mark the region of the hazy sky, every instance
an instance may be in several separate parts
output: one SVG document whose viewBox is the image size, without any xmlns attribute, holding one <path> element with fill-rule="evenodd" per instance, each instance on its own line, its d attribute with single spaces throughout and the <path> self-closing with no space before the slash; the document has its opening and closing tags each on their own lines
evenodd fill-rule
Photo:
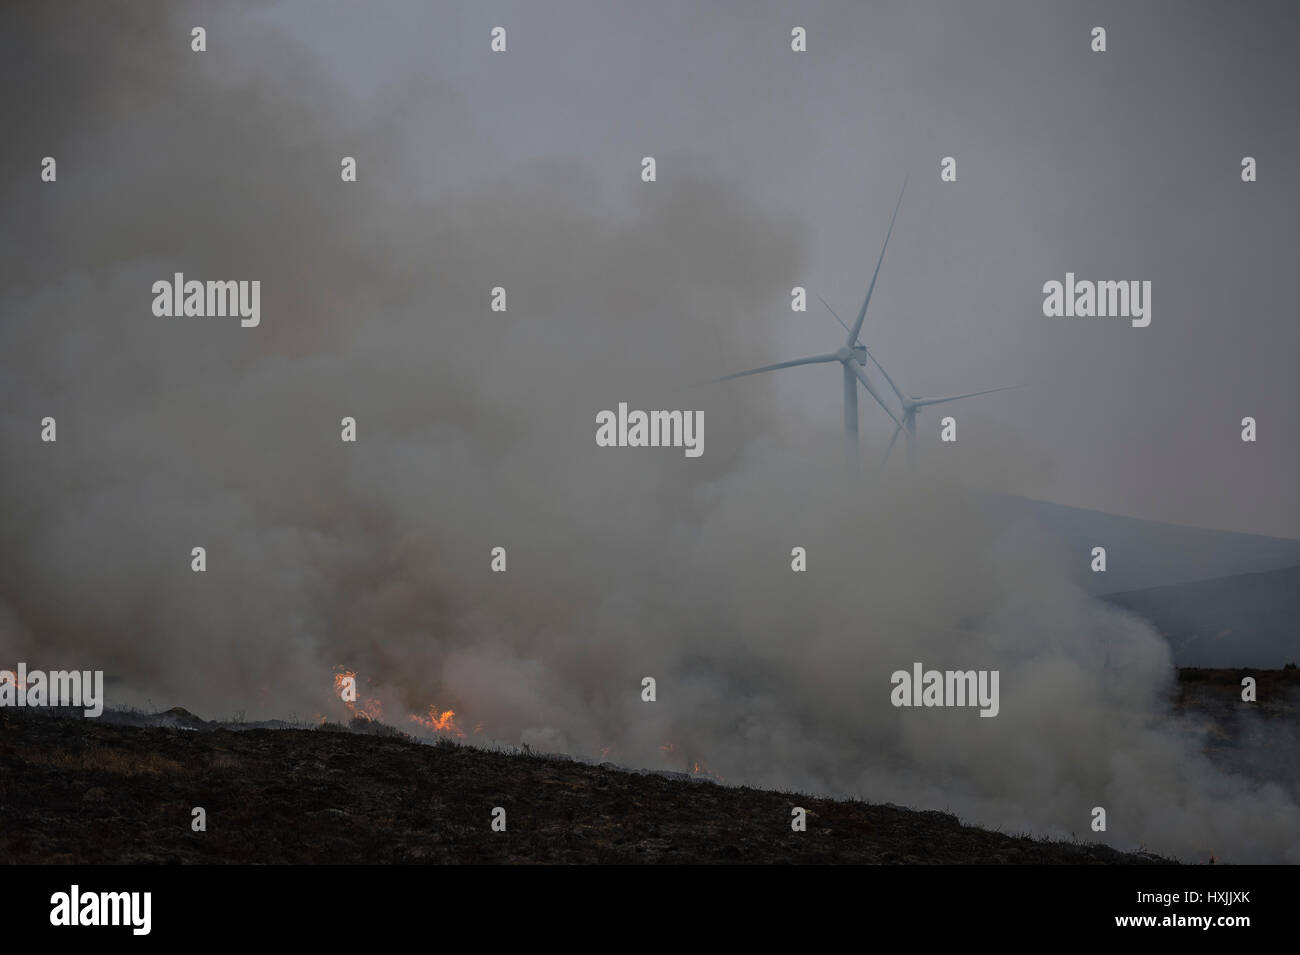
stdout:
<svg viewBox="0 0 1300 955">
<path fill-rule="evenodd" d="M 829 3 L 421 3 L 290 0 L 261 13 L 315 53 L 352 100 L 347 109 L 396 114 L 424 146 L 414 189 L 451 193 L 524 164 L 547 161 L 585 167 L 604 189 L 591 199 L 611 215 L 638 199 L 640 156 L 657 156 L 661 191 L 689 172 L 716 174 L 807 234 L 806 263 L 793 263 L 780 281 L 822 293 L 842 315 L 858 309 L 903 176 L 913 174 L 863 336 L 906 390 L 940 395 L 1026 381 L 1033 389 L 959 405 L 959 440 L 978 441 L 988 428 L 1006 429 L 1050 464 L 1037 493 L 1054 500 L 1161 520 L 1300 536 L 1300 451 L 1294 417 L 1300 385 L 1292 372 L 1300 344 L 1291 279 L 1296 264 L 1300 131 L 1294 117 L 1300 13 L 1293 3 Z M 1121 321 L 1044 318 L 1042 284 L 1071 270 L 1080 278 L 1151 280 L 1153 324 L 1138 330 Z M 834 348 L 838 327 L 818 303 L 800 315 L 776 297 L 745 318 L 753 333 L 719 373 Z M 776 390 L 792 416 L 840 417 L 838 369 L 813 367 L 731 387 Z M 420 97 L 389 95 L 413 78 L 433 97 L 453 97 L 455 120 Z M 889 433 L 882 412 L 863 406 L 863 428 L 878 454 Z M 509 53 L 490 56 L 487 35 L 495 24 L 508 28 Z M 1239 421 L 1248 414 L 1259 420 L 1259 443 L 1242 444 Z M 1242 184 L 1239 163 L 1246 154 L 1259 160 L 1259 182 Z M 950 155 L 958 161 L 958 182 L 939 182 L 939 160 Z M 808 29 L 808 53 L 789 51 L 793 25 Z M 1090 51 L 1090 29 L 1108 30 L 1108 52 Z"/>
</svg>

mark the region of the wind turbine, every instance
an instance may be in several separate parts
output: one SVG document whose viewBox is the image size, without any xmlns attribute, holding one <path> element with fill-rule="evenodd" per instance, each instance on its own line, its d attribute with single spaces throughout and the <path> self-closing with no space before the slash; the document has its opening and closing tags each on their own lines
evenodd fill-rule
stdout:
<svg viewBox="0 0 1300 955">
<path fill-rule="evenodd" d="M 914 446 L 916 431 L 916 419 L 920 411 L 926 407 L 1021 387 L 1020 385 L 1007 386 L 963 394 L 935 397 L 906 396 L 872 353 L 863 348 L 867 355 L 884 376 L 893 391 L 902 405 L 903 417 L 901 421 L 895 418 L 896 427 L 882 462 L 884 466 L 900 432 L 904 430 L 907 434 L 909 461 L 914 462 Z"/>
<path fill-rule="evenodd" d="M 842 365 L 842 387 L 847 450 L 852 463 L 856 465 L 858 457 L 858 401 L 857 384 L 861 384 L 877 401 L 899 428 L 904 425 L 887 405 L 863 371 L 868 353 L 865 347 L 857 342 L 873 292 L 907 183 L 905 178 L 866 296 L 852 328 L 835 316 L 848 333 L 845 343 L 834 352 L 781 362 L 729 375 L 713 380 L 719 382 L 795 366 L 837 362 Z"/>
</svg>

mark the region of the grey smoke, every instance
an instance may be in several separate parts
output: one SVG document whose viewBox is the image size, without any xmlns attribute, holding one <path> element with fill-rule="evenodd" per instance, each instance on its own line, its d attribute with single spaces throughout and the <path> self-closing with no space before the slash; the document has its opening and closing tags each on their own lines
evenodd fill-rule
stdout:
<svg viewBox="0 0 1300 955">
<path fill-rule="evenodd" d="M 207 715 L 340 715 L 330 684 L 335 664 L 352 666 L 395 724 L 435 703 L 488 736 L 653 767 L 705 766 L 721 778 L 952 810 L 979 824 L 1086 838 L 1091 807 L 1107 807 L 1110 843 L 1203 859 L 1300 861 L 1300 811 L 1283 789 L 1219 773 L 1166 704 L 1171 672 L 1167 646 L 1144 624 L 1081 593 L 1054 544 L 985 510 L 978 489 L 1042 493 L 1057 473 L 1053 451 L 991 409 L 961 419 L 978 437 L 948 461 L 921 447 L 928 479 L 911 485 L 869 467 L 850 483 L 841 469 L 836 409 L 787 401 L 780 385 L 748 381 L 701 389 L 688 384 L 779 355 L 826 316 L 788 312 L 789 289 L 807 276 L 817 223 L 685 144 L 660 158 L 661 182 L 644 189 L 636 176 L 642 145 L 627 145 L 627 177 L 614 189 L 597 161 L 502 161 L 492 123 L 504 121 L 425 63 L 364 107 L 260 8 L 30 4 L 5 11 L 3 85 L 14 148 L 0 157 L 10 226 L 0 237 L 0 502 L 0 662 L 107 671 L 109 703 L 179 704 Z M 701 408 L 709 426 L 708 454 L 595 447 L 595 413 L 623 401 L 636 408 Z M 231 319 L 159 319 L 150 314 L 151 284 L 175 273 L 262 281 L 262 324 L 247 330 Z M 944 669 L 1000 669 L 1001 713 L 891 708 L 889 674 L 916 661 Z M 920 254 L 914 232 L 882 270 L 879 329 L 902 311 L 885 273 Z M 869 210 L 858 217 L 865 260 L 879 239 Z M 188 27 L 206 22 L 210 53 L 189 53 Z M 37 182 L 39 157 L 59 157 L 58 185 Z M 360 182 L 339 182 L 341 156 L 358 156 Z M 42 416 L 58 418 L 58 444 L 38 442 Z M 491 547 L 507 547 L 509 572 L 488 573 Z M 207 547 L 208 573 L 189 572 L 190 547 Z M 358 419 L 358 444 L 339 442 L 342 416 Z M 488 311 L 490 289 L 508 288 L 509 312 Z M 809 573 L 790 573 L 794 545 L 808 548 Z M 955 387 L 1003 380 L 994 364 Z M 657 678 L 659 702 L 641 703 L 640 680 Z M 34 103 L 11 97 L 41 79 Z M 860 295 L 858 272 L 835 284 Z"/>
</svg>

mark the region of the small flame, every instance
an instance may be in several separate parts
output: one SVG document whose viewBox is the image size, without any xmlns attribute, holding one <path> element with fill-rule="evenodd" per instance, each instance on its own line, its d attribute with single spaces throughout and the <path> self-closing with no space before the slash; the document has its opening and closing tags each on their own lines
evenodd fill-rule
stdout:
<svg viewBox="0 0 1300 955">
<path fill-rule="evenodd" d="M 352 695 L 356 696 L 357 672 L 337 664 L 333 678 L 334 690 L 353 718 L 379 722 L 383 720 L 383 708 L 380 700 L 376 698 L 367 698 L 350 701 L 344 697 L 345 688 L 352 687 Z M 441 710 L 435 705 L 429 705 L 427 715 L 409 714 L 409 720 L 432 732 L 464 739 L 466 735 L 455 722 L 456 714 L 452 709 Z M 477 735 L 483 731 L 483 722 L 478 722 L 471 731 Z M 317 720 L 323 723 L 327 719 L 316 713 Z"/>
<path fill-rule="evenodd" d="M 684 759 L 674 743 L 668 742 L 658 747 L 665 761 L 679 765 L 688 764 L 691 775 L 700 775 L 719 782 L 723 781 L 722 777 L 711 771 L 702 759 Z"/>
<path fill-rule="evenodd" d="M 343 697 L 345 681 L 350 679 L 352 688 L 355 692 L 357 684 L 357 673 L 338 664 L 333 679 L 335 692 L 342 701 L 352 717 L 377 722 L 383 721 L 383 714 L 381 701 L 375 698 L 363 699 L 360 703 L 348 700 Z"/>
<path fill-rule="evenodd" d="M 429 705 L 427 717 L 416 714 L 410 714 L 410 720 L 436 733 L 443 733 L 456 736 L 458 738 L 464 738 L 465 734 L 454 724 L 455 712 L 451 710 L 439 711 L 436 705 Z M 474 731 L 477 732 L 481 729 L 481 723 Z"/>
</svg>

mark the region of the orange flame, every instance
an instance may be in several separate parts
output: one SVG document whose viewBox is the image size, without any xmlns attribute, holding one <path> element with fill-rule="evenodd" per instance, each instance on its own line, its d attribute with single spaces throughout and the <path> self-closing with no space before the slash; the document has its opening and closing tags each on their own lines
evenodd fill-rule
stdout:
<svg viewBox="0 0 1300 955">
<path fill-rule="evenodd" d="M 337 664 L 333 677 L 334 689 L 352 717 L 378 722 L 383 720 L 383 708 L 380 700 L 376 698 L 366 698 L 353 701 L 344 698 L 345 683 L 350 680 L 354 696 L 357 684 L 357 672 Z M 409 714 L 409 720 L 435 733 L 462 738 L 466 735 L 455 722 L 456 712 L 450 709 L 440 710 L 434 705 L 429 705 L 427 715 Z M 477 735 L 484 730 L 481 722 L 475 725 L 472 732 Z M 325 722 L 325 718 L 317 714 L 318 721 Z"/>
<path fill-rule="evenodd" d="M 378 722 L 382 721 L 383 715 L 381 700 L 373 698 L 365 699 L 360 702 L 350 701 L 343 697 L 346 680 L 350 679 L 352 688 L 355 693 L 357 682 L 357 676 L 356 671 L 347 669 L 339 664 L 335 669 L 335 673 L 333 679 L 335 691 L 352 717 Z"/>
<path fill-rule="evenodd" d="M 689 759 L 689 772 L 694 775 L 701 775 L 722 783 L 723 778 L 711 771 L 701 759 Z M 673 742 L 668 742 L 658 747 L 666 761 L 680 765 L 681 754 Z"/>
<path fill-rule="evenodd" d="M 465 734 L 454 724 L 455 712 L 451 710 L 439 711 L 436 705 L 429 705 L 427 717 L 416 714 L 410 714 L 410 720 L 434 732 L 453 735 L 459 738 L 464 738 Z M 476 733 L 481 728 L 481 724 L 475 729 Z"/>
</svg>

